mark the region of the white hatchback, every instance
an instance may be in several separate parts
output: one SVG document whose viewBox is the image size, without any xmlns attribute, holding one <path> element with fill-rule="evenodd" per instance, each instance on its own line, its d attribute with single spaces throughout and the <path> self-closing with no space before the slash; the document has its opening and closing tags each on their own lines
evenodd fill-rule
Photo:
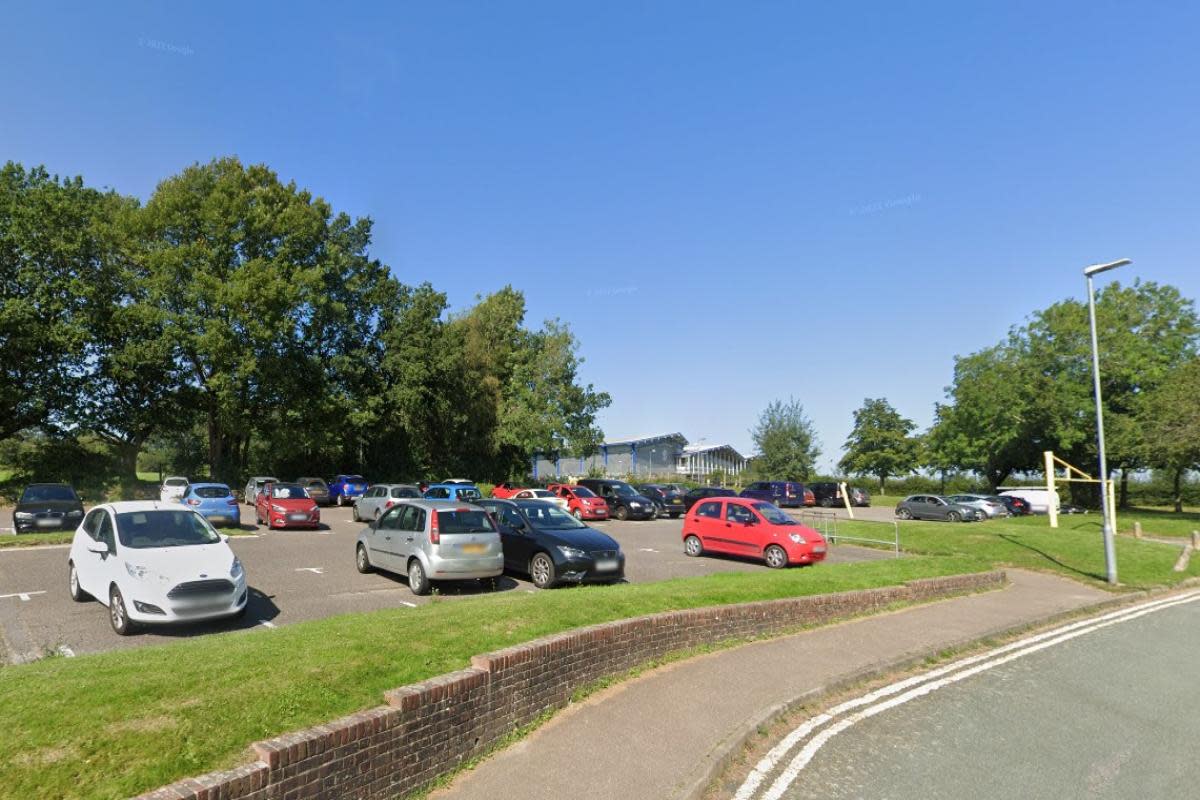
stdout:
<svg viewBox="0 0 1200 800">
<path fill-rule="evenodd" d="M 164 502 L 173 501 L 179 501 L 187 492 L 189 485 L 187 477 L 175 476 L 165 478 L 160 488 L 160 500 Z"/>
<path fill-rule="evenodd" d="M 248 592 L 243 566 L 228 544 L 228 537 L 218 533 L 202 516 L 188 507 L 173 503 L 138 501 L 112 503 L 93 508 L 76 530 L 69 554 L 69 589 L 72 599 L 79 603 L 93 597 L 108 606 L 111 625 L 119 635 L 127 635 L 143 624 L 186 622 L 240 616 L 246 611 Z"/>
</svg>

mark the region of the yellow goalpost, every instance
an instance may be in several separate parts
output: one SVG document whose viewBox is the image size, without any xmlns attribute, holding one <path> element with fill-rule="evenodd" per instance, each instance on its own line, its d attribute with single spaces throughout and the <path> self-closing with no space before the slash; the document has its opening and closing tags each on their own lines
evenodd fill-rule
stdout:
<svg viewBox="0 0 1200 800">
<path fill-rule="evenodd" d="M 1099 483 L 1107 496 L 1108 520 L 1110 531 L 1117 532 L 1116 520 L 1115 483 L 1112 479 L 1104 480 L 1093 477 L 1055 455 L 1052 451 L 1044 451 L 1046 480 L 1049 493 L 1048 512 L 1050 527 L 1058 528 L 1058 509 L 1054 500 L 1057 496 L 1056 482 L 1072 483 L 1070 482 Z M 1056 473 L 1056 465 L 1060 465 L 1065 471 L 1065 477 L 1058 477 Z"/>
</svg>

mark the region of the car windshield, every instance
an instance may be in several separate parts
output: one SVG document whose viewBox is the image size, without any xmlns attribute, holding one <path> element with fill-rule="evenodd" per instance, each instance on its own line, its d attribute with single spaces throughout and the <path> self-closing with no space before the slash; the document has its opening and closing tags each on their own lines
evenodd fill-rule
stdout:
<svg viewBox="0 0 1200 800">
<path fill-rule="evenodd" d="M 588 488 L 580 486 L 570 489 L 577 498 L 582 498 L 595 497 L 596 495 Z"/>
<path fill-rule="evenodd" d="M 344 482 L 349 483 L 364 483 L 365 479 L 361 476 L 355 475 L 350 476 L 344 476 Z"/>
<path fill-rule="evenodd" d="M 223 486 L 206 486 L 202 487 L 198 487 L 193 490 L 195 495 L 201 498 L 211 499 L 228 497 L 232 494 L 230 488 Z"/>
<path fill-rule="evenodd" d="M 23 503 L 57 501 L 74 501 L 78 499 L 71 487 L 65 486 L 45 485 L 47 486 L 31 486 L 26 488 L 18 502 Z"/>
<path fill-rule="evenodd" d="M 572 530 L 588 527 L 570 514 L 563 511 L 558 506 L 541 503 L 521 504 L 522 511 L 536 527 L 557 530 Z"/>
<path fill-rule="evenodd" d="M 473 533 L 487 533 L 495 530 L 490 517 L 485 511 L 477 509 L 456 509 L 438 512 L 438 528 L 440 534 Z"/>
<path fill-rule="evenodd" d="M 638 496 L 638 494 L 632 487 L 627 484 L 613 484 L 613 490 L 616 495 L 623 497 L 631 497 Z"/>
<path fill-rule="evenodd" d="M 308 497 L 306 490 L 302 487 L 297 485 L 278 485 L 272 488 L 272 499 L 304 499 Z"/>
<path fill-rule="evenodd" d="M 773 504 L 763 502 L 754 504 L 753 508 L 769 523 L 775 525 L 798 525 L 798 522 Z"/>
<path fill-rule="evenodd" d="M 117 513 L 116 517 L 119 540 L 122 545 L 129 548 L 138 549 L 215 544 L 221 540 L 215 530 L 196 512 L 182 510 L 157 510 Z"/>
</svg>

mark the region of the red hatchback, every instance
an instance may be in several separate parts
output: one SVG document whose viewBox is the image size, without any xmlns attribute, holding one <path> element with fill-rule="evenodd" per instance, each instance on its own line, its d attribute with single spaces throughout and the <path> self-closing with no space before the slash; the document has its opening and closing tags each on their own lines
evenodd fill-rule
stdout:
<svg viewBox="0 0 1200 800">
<path fill-rule="evenodd" d="M 524 487 L 514 483 L 509 482 L 506 482 L 495 485 L 491 492 L 491 497 L 499 499 L 509 499 L 518 492 L 522 491 Z"/>
<path fill-rule="evenodd" d="M 579 485 L 555 484 L 550 484 L 547 488 L 559 497 L 565 498 L 568 502 L 568 509 L 577 519 L 604 520 L 609 519 L 609 509 L 606 501 L 587 488 Z"/>
<path fill-rule="evenodd" d="M 294 527 L 309 528 L 318 528 L 320 524 L 320 512 L 318 506 L 300 484 L 266 483 L 256 499 L 256 520 L 259 525 L 266 524 L 269 529 Z"/>
<path fill-rule="evenodd" d="M 686 555 L 695 557 L 707 553 L 719 553 L 761 559 L 771 568 L 782 568 L 790 564 L 809 565 L 824 560 L 827 550 L 827 543 L 818 532 L 801 524 L 776 506 L 765 501 L 738 497 L 720 497 L 698 501 L 685 516 L 682 535 Z"/>
</svg>

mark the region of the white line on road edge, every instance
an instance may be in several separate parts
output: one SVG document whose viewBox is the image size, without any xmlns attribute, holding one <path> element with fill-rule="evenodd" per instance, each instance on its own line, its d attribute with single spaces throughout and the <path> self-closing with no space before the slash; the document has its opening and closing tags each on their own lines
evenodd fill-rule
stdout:
<svg viewBox="0 0 1200 800">
<path fill-rule="evenodd" d="M 405 601 L 399 601 L 401 605 L 403 605 L 412 608 L 416 608 L 417 604 L 411 602 Z"/>
<path fill-rule="evenodd" d="M 258 623 L 260 625 L 274 630 L 277 626 L 273 622 L 266 620 L 259 620 Z"/>
<path fill-rule="evenodd" d="M 858 722 L 972 676 L 1097 630 L 1176 606 L 1200 600 L 1200 591 L 1193 591 L 1182 595 L 1138 605 L 1073 624 L 1010 644 L 981 655 L 968 658 L 926 674 L 905 680 L 840 706 L 803 724 L 788 737 L 793 745 L 841 711 L 871 702 L 879 696 L 886 696 L 915 683 L 920 685 L 889 700 L 873 705 L 845 718 L 818 734 L 802 748 L 763 796 L 763 800 L 779 800 L 824 744 L 835 736 Z M 735 796 L 735 800 L 744 800 L 752 795 L 766 776 L 760 769 L 767 765 L 770 754 L 760 763 Z M 972 663 L 976 665 L 950 676 L 934 680 L 929 678 Z M 755 776 L 757 780 L 753 788 L 747 786 Z M 772 752 L 782 749 L 783 741 Z M 775 761 L 787 754 L 785 749 Z"/>
<path fill-rule="evenodd" d="M 323 575 L 323 567 L 305 567 L 303 568 L 296 568 L 295 572 L 296 571 L 308 571 L 318 575 Z"/>
<path fill-rule="evenodd" d="M 15 593 L 0 595 L 0 599 L 18 598 L 23 602 L 29 602 L 32 595 L 41 595 L 47 592 L 43 590 L 38 591 L 18 592 Z"/>
</svg>

